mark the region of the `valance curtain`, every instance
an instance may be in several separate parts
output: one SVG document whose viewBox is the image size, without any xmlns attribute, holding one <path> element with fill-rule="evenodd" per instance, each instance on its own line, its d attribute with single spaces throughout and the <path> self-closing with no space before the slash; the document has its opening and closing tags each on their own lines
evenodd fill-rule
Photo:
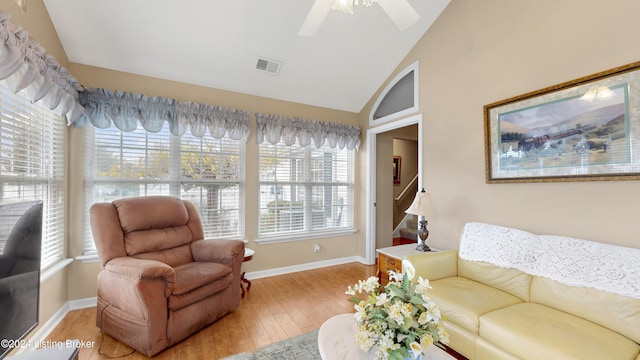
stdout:
<svg viewBox="0 0 640 360">
<path fill-rule="evenodd" d="M 28 99 L 33 102 L 39 101 L 51 110 L 59 115 L 66 115 L 69 124 L 77 120 L 84 110 L 78 102 L 78 92 L 82 90 L 82 86 L 70 74 L 65 68 L 61 66 L 53 56 L 47 53 L 43 47 L 32 39 L 27 32 L 19 26 L 10 22 L 8 14 L 0 11 L 0 80 L 4 80 L 11 91 L 15 93 L 24 90 Z"/>
<path fill-rule="evenodd" d="M 227 135 L 232 139 L 246 141 L 250 133 L 249 112 L 238 109 L 187 102 L 180 102 L 174 99 L 159 97 L 148 97 L 141 94 L 103 89 L 89 88 L 80 93 L 79 100 L 86 110 L 84 115 L 75 125 L 82 128 L 89 122 L 99 128 L 107 128 L 113 124 L 122 131 L 132 131 L 136 129 L 138 121 L 148 132 L 157 132 L 161 130 L 165 121 L 169 123 L 171 134 L 178 136 L 183 135 L 189 126 L 193 135 L 197 137 L 203 137 L 208 130 L 212 137 L 219 139 Z"/>
<path fill-rule="evenodd" d="M 326 143 L 332 148 L 338 147 L 341 149 L 347 148 L 349 150 L 358 149 L 360 144 L 360 128 L 356 126 L 352 126 L 286 116 L 256 113 L 257 125 L 257 140 L 258 144 L 266 141 L 271 144 L 275 145 L 281 141 L 288 146 L 295 144 L 296 142 L 303 147 L 309 146 L 312 140 L 318 149 Z"/>
</svg>

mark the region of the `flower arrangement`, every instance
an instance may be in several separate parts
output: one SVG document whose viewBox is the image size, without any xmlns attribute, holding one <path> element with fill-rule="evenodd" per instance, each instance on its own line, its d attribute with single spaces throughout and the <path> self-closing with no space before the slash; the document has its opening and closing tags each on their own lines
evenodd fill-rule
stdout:
<svg viewBox="0 0 640 360">
<path fill-rule="evenodd" d="M 390 271 L 389 282 L 385 287 L 381 286 L 377 277 L 371 277 L 364 281 L 360 280 L 357 284 L 348 287 L 346 294 L 353 296 L 348 300 L 355 304 L 355 317 L 358 327 L 355 335 L 356 341 L 362 350 L 368 352 L 377 345 L 376 359 L 386 359 L 399 360 L 409 358 L 418 359 L 426 352 L 429 346 L 435 342 L 448 343 L 448 334 L 445 329 L 440 311 L 436 304 L 429 299 L 427 292 L 431 287 L 428 280 L 418 276 L 417 283 L 412 283 L 415 273 L 415 269 L 409 261 L 403 260 L 404 274 Z M 362 300 L 357 294 L 368 293 L 367 298 Z"/>
</svg>

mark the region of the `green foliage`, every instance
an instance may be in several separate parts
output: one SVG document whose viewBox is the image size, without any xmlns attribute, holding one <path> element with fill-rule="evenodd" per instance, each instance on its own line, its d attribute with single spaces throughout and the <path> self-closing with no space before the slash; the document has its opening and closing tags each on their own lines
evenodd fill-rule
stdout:
<svg viewBox="0 0 640 360">
<path fill-rule="evenodd" d="M 517 132 L 504 132 L 502 133 L 501 134 L 501 141 L 504 142 L 508 142 L 519 141 L 525 138 L 525 134 Z"/>
</svg>

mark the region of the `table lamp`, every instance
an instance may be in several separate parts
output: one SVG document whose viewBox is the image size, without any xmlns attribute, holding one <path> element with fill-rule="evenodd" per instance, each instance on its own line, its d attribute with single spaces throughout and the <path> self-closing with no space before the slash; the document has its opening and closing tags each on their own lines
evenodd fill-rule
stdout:
<svg viewBox="0 0 640 360">
<path fill-rule="evenodd" d="M 427 227 L 427 222 L 426 217 L 436 216 L 436 214 L 432 206 L 430 194 L 425 192 L 424 188 L 419 192 L 418 192 L 411 206 L 405 211 L 407 214 L 418 215 L 419 219 L 419 224 L 418 235 L 420 239 L 420 242 L 416 248 L 416 250 L 425 252 L 431 250 L 427 244 L 426 246 L 426 240 L 429 234 Z"/>
</svg>

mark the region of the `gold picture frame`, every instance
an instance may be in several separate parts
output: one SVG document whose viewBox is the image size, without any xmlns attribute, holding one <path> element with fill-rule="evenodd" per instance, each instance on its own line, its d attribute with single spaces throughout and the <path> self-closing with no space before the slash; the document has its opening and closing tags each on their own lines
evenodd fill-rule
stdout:
<svg viewBox="0 0 640 360">
<path fill-rule="evenodd" d="M 484 106 L 485 153 L 486 183 L 492 183 L 582 181 L 619 180 L 640 180 L 640 98 L 640 61 L 490 104 Z"/>
<path fill-rule="evenodd" d="M 401 183 L 401 157 L 399 156 L 393 156 L 393 185 L 397 185 Z"/>
</svg>

